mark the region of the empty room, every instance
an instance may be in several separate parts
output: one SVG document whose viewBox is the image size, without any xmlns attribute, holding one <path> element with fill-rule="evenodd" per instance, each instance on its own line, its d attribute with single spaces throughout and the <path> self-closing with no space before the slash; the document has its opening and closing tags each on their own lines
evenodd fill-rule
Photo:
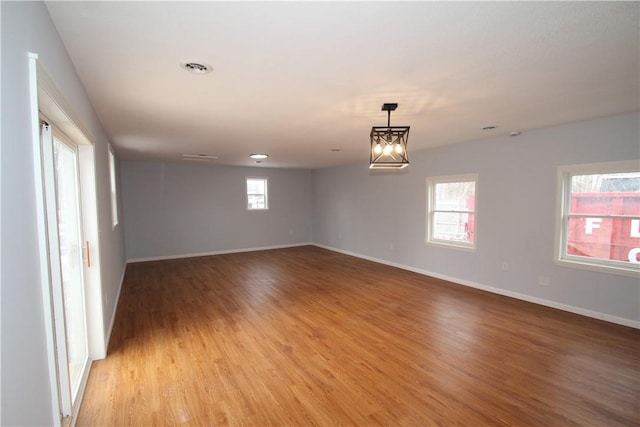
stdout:
<svg viewBox="0 0 640 427">
<path fill-rule="evenodd" d="M 0 426 L 96 426 L 217 425 L 232 426 L 450 426 L 640 426 L 640 2 L 430 2 L 0 1 L 2 115 L 0 164 L 1 200 Z"/>
</svg>

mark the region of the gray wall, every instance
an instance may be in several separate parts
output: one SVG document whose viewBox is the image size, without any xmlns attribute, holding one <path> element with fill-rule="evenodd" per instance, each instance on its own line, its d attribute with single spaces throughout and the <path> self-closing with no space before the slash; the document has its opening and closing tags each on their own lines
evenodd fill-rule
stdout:
<svg viewBox="0 0 640 427">
<path fill-rule="evenodd" d="M 126 243 L 126 255 L 129 260 L 136 259 L 156 258 L 284 245 L 307 243 L 311 241 L 311 172 L 307 170 L 295 170 L 220 166 L 190 162 L 132 161 L 123 161 L 121 165 Z M 269 209 L 265 211 L 246 211 L 246 177 L 268 177 Z"/>
<path fill-rule="evenodd" d="M 639 115 L 635 113 L 526 132 L 518 137 L 503 137 L 409 153 L 411 164 L 404 174 L 390 173 L 370 174 L 366 163 L 313 171 L 313 241 L 318 244 L 447 277 L 463 283 L 478 285 L 549 301 L 633 321 L 640 321 L 640 287 L 636 278 L 559 266 L 553 264 L 553 254 L 556 211 L 557 165 L 636 159 L 640 158 Z M 477 249 L 476 253 L 425 245 L 426 176 L 478 173 Z M 549 286 L 538 285 L 539 276 L 549 277 Z M 502 271 L 502 262 L 509 263 L 509 271 Z"/>
<path fill-rule="evenodd" d="M 39 53 L 39 62 L 43 64 L 83 124 L 97 138 L 96 149 L 97 196 L 100 233 L 100 248 L 102 285 L 111 302 L 105 309 L 105 326 L 110 325 L 125 263 L 122 227 L 118 227 L 113 231 L 111 226 L 107 150 L 107 140 L 45 6 L 40 2 L 13 2 L 1 1 L 0 5 L 1 21 L 2 86 L 1 103 L 2 111 L 0 179 L 2 183 L 1 204 L 1 398 L 0 425 L 54 425 L 52 402 L 50 391 L 42 297 L 39 270 L 39 259 L 30 114 L 29 91 L 28 52 Z"/>
</svg>

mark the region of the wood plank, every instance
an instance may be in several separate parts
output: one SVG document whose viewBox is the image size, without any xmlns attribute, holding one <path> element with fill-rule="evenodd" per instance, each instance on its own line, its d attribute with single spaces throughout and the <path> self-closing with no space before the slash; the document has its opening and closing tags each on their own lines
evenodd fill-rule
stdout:
<svg viewBox="0 0 640 427">
<path fill-rule="evenodd" d="M 94 363 L 76 425 L 329 425 L 640 425 L 640 331 L 449 283 L 311 246 L 296 248 L 132 264 L 128 266 L 107 359 Z"/>
</svg>

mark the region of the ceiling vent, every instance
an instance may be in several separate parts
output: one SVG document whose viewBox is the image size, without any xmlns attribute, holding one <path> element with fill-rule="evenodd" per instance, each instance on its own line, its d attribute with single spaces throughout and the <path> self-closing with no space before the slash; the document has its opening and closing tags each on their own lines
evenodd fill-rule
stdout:
<svg viewBox="0 0 640 427">
<path fill-rule="evenodd" d="M 202 63 L 194 62 L 187 62 L 179 64 L 182 68 L 191 73 L 200 75 L 209 73 L 214 69 L 210 65 Z"/>
<path fill-rule="evenodd" d="M 206 154 L 183 154 L 182 157 L 183 160 L 192 161 L 206 161 L 215 160 L 219 157 L 215 156 Z"/>
</svg>

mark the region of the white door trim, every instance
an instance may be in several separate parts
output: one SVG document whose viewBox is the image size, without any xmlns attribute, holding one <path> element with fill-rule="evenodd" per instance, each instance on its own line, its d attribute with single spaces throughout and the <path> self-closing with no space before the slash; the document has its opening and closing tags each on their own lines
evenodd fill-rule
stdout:
<svg viewBox="0 0 640 427">
<path fill-rule="evenodd" d="M 52 421 L 54 426 L 60 426 L 62 416 L 60 412 L 61 403 L 59 393 L 55 338 L 53 316 L 51 283 L 49 243 L 48 243 L 44 185 L 42 166 L 43 162 L 41 150 L 41 139 L 38 96 L 37 61 L 38 55 L 34 53 L 29 53 L 29 71 L 32 138 L 32 144 L 34 180 L 36 199 L 36 209 L 39 246 L 39 267 L 41 279 L 46 342 L 49 371 L 50 393 L 52 404 Z"/>
<path fill-rule="evenodd" d="M 34 179 L 38 228 L 39 252 L 39 267 L 41 279 L 51 398 L 52 402 L 52 423 L 56 426 L 61 425 L 62 413 L 70 409 L 76 415 L 87 379 L 83 379 L 75 408 L 69 408 L 61 397 L 57 358 L 56 336 L 65 336 L 56 332 L 54 301 L 56 297 L 53 286 L 59 264 L 59 257 L 54 256 L 59 250 L 56 237 L 51 242 L 49 238 L 58 232 L 49 234 L 48 230 L 58 230 L 49 223 L 50 219 L 56 222 L 56 217 L 49 218 L 47 207 L 50 202 L 46 195 L 50 185 L 56 185 L 46 165 L 53 166 L 53 159 L 41 142 L 40 127 L 40 113 L 42 113 L 77 144 L 80 164 L 80 174 L 82 197 L 84 238 L 90 242 L 91 250 L 91 268 L 85 267 L 85 303 L 87 315 L 87 330 L 89 350 L 89 359 L 87 373 L 91 365 L 91 360 L 104 358 L 106 354 L 106 345 L 104 325 L 104 307 L 102 298 L 99 225 L 96 184 L 95 138 L 81 123 L 65 98 L 38 60 L 38 54 L 29 53 L 29 70 L 32 136 Z"/>
</svg>

